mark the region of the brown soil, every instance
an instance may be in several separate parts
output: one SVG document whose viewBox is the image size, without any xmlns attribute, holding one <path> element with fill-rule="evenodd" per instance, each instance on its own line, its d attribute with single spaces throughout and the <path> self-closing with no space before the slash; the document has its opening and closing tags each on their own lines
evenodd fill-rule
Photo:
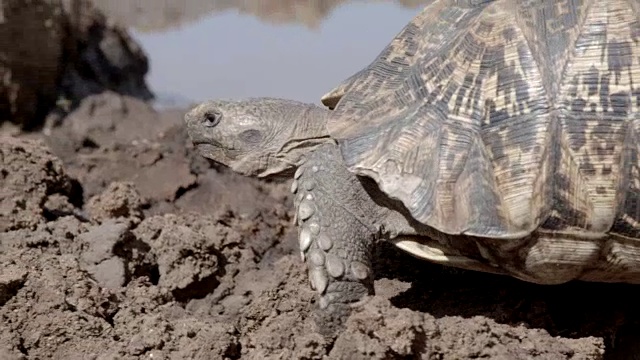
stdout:
<svg viewBox="0 0 640 360">
<path fill-rule="evenodd" d="M 640 291 L 634 286 L 573 283 L 560 286 L 537 286 L 508 278 L 441 267 L 412 258 L 390 246 L 378 248 L 376 264 L 376 293 L 348 319 L 347 329 L 331 342 L 316 332 L 312 314 L 313 298 L 302 262 L 298 255 L 287 184 L 268 183 L 242 177 L 213 165 L 193 152 L 182 125 L 182 111 L 157 112 L 138 100 L 107 93 L 87 98 L 63 125 L 47 136 L 35 133 L 11 137 L 5 129 L 0 140 L 0 359 L 9 359 L 386 359 L 629 359 L 638 353 Z"/>
</svg>

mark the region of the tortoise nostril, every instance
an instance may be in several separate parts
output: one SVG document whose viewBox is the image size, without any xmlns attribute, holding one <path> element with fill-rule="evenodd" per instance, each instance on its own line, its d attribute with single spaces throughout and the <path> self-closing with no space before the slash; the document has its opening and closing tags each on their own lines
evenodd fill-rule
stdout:
<svg viewBox="0 0 640 360">
<path fill-rule="evenodd" d="M 187 126 L 191 126 L 195 124 L 198 117 L 197 116 L 197 112 L 196 114 L 195 109 L 193 109 L 191 110 L 185 114 L 184 119 L 184 120 L 187 125 Z"/>
<path fill-rule="evenodd" d="M 202 120 L 202 124 L 207 127 L 215 127 L 220 122 L 222 115 L 221 113 L 213 111 L 207 111 L 204 115 Z"/>
</svg>

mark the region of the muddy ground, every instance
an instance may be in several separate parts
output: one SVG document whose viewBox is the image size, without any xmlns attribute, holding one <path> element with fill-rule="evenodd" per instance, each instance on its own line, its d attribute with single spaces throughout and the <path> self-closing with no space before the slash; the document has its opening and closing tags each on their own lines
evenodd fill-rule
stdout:
<svg viewBox="0 0 640 360">
<path fill-rule="evenodd" d="M 235 175 L 196 155 L 185 134 L 180 110 L 157 111 L 137 100 L 108 93 L 87 98 L 59 127 L 47 132 L 22 134 L 6 126 L 0 132 L 0 359 L 477 359 L 632 359 L 640 336 L 640 288 L 631 286 L 573 283 L 560 286 L 537 286 L 508 278 L 441 267 L 412 258 L 390 246 L 378 248 L 376 264 L 376 294 L 349 318 L 346 330 L 333 342 L 317 334 L 312 316 L 313 298 L 297 248 L 288 183 L 267 183 Z"/>
</svg>

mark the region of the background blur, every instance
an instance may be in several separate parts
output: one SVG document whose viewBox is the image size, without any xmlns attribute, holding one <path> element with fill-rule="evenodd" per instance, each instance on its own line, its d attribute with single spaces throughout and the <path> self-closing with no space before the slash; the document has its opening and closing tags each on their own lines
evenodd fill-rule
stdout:
<svg viewBox="0 0 640 360">
<path fill-rule="evenodd" d="M 318 103 L 320 97 L 349 76 L 370 63 L 375 57 L 421 8 L 422 1 L 412 0 L 394 1 L 343 1 L 339 0 L 275 1 L 172 1 L 142 0 L 138 1 L 96 1 L 96 5 L 107 15 L 131 29 L 131 34 L 140 43 L 150 59 L 150 72 L 146 79 L 161 104 L 182 103 L 188 100 L 197 101 L 219 97 L 276 96 Z"/>
</svg>

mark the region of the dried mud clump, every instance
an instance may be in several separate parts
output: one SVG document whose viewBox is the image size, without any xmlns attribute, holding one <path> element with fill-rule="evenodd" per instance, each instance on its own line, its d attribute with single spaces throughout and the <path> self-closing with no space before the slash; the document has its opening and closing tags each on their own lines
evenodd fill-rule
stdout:
<svg viewBox="0 0 640 360">
<path fill-rule="evenodd" d="M 51 154 L 49 150 L 39 141 L 18 139 L 5 136 L 0 138 L 0 232 L 19 229 L 34 229 L 37 224 L 47 218 L 51 219 L 72 212 L 74 208 L 69 202 L 74 200 L 74 182 L 66 175 L 60 160 Z"/>
<path fill-rule="evenodd" d="M 143 211 L 146 201 L 141 196 L 132 182 L 111 182 L 102 193 L 92 197 L 87 203 L 86 207 L 88 212 L 93 220 L 99 222 L 103 222 L 108 219 L 119 218 L 130 219 L 139 222 L 144 218 Z"/>
<path fill-rule="evenodd" d="M 239 283 L 235 281 L 239 274 L 256 271 L 260 261 L 281 237 L 287 222 L 287 214 L 277 207 L 252 219 L 243 218 L 222 204 L 208 216 L 191 213 L 145 216 L 145 203 L 134 184 L 126 181 L 109 183 L 83 207 L 81 203 L 65 201 L 73 189 L 73 180 L 66 175 L 62 163 L 40 142 L 22 139 L 7 138 L 0 148 L 2 176 L 3 215 L 7 222 L 0 234 L 0 359 L 63 358 L 137 359 L 153 356 L 157 358 L 239 358 L 241 351 L 240 334 L 236 325 L 240 310 L 256 296 L 245 285 L 255 289 L 255 283 Z M 70 213 L 46 217 L 48 203 L 65 202 Z"/>
</svg>

